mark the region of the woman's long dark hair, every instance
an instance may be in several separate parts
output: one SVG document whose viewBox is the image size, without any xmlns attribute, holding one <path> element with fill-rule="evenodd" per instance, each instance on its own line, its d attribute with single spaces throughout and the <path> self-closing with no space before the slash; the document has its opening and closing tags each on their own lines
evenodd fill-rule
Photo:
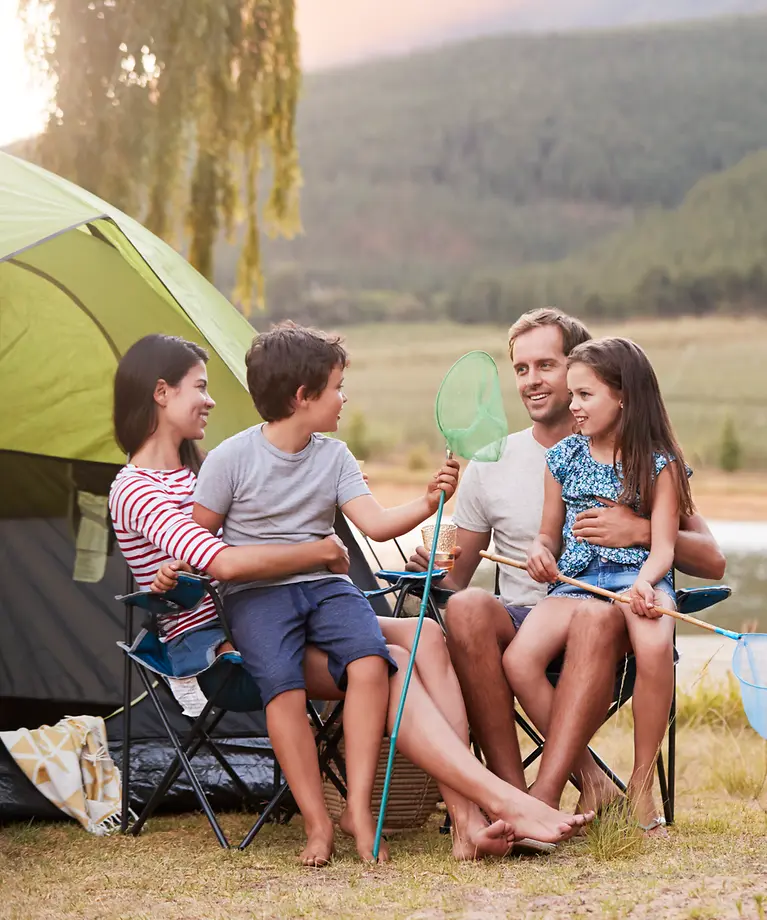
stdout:
<svg viewBox="0 0 767 920">
<path fill-rule="evenodd" d="M 654 370 L 644 351 L 633 340 L 617 337 L 607 337 L 579 344 L 568 356 L 568 368 L 577 362 L 590 367 L 601 380 L 620 395 L 623 405 L 615 443 L 614 466 L 620 451 L 623 480 L 623 488 L 619 501 L 635 507 L 638 498 L 638 512 L 647 517 L 651 512 L 655 467 L 653 454 L 657 452 L 676 463 L 674 480 L 681 514 L 691 514 L 694 507 L 682 452 L 674 434 Z"/>
<path fill-rule="evenodd" d="M 174 336 L 154 334 L 143 337 L 130 347 L 119 363 L 114 380 L 113 420 L 117 442 L 129 456 L 133 456 L 157 429 L 157 407 L 153 397 L 159 379 L 171 386 L 178 386 L 189 371 L 197 365 L 208 361 L 208 352 L 196 344 Z M 203 457 L 195 441 L 183 440 L 180 449 L 181 463 L 196 474 L 200 468 Z"/>
</svg>

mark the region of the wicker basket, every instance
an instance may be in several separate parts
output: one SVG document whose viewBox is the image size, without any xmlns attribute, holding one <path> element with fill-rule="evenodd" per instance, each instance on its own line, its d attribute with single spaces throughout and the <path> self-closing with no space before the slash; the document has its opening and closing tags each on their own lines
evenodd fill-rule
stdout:
<svg viewBox="0 0 767 920">
<path fill-rule="evenodd" d="M 395 758 L 387 806 L 384 832 L 389 833 L 422 827 L 434 811 L 441 798 L 436 782 L 397 751 Z M 372 811 L 376 816 L 380 807 L 389 752 L 389 741 L 386 737 L 382 745 L 375 777 L 372 800 Z M 337 822 L 345 805 L 344 800 L 333 784 L 326 777 L 323 782 L 325 802 L 332 820 Z M 344 744 L 343 739 L 339 745 L 339 751 L 344 755 Z"/>
</svg>

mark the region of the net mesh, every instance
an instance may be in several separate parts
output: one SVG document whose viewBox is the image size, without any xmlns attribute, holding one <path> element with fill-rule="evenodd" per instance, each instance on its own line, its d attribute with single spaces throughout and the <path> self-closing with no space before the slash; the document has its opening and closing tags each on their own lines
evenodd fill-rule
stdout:
<svg viewBox="0 0 767 920">
<path fill-rule="evenodd" d="M 484 351 L 472 351 L 460 358 L 447 373 L 437 395 L 435 409 L 436 423 L 452 452 L 466 459 L 495 463 L 502 455 L 508 434 L 508 425 L 504 409 L 497 367 L 492 357 Z"/>
<path fill-rule="evenodd" d="M 738 641 L 733 655 L 732 668 L 740 683 L 741 694 L 745 712 L 750 724 L 763 738 L 767 739 L 767 634 L 744 634 Z"/>
</svg>

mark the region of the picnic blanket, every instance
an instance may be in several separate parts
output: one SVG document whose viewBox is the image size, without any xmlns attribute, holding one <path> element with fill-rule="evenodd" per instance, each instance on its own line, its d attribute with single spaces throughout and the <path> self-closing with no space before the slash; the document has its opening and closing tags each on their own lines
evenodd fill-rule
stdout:
<svg viewBox="0 0 767 920">
<path fill-rule="evenodd" d="M 44 725 L 37 729 L 22 729 L 0 733 L 0 738 L 17 764 L 39 791 L 60 810 L 77 820 L 89 832 L 96 835 L 104 835 L 118 828 L 120 823 L 121 789 L 120 774 L 108 752 L 106 730 L 103 718 L 90 716 L 65 717 L 53 726 Z"/>
</svg>

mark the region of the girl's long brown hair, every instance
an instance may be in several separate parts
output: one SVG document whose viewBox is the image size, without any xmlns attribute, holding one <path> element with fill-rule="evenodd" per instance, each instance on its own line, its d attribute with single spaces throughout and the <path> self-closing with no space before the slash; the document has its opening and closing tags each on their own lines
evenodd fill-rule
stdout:
<svg viewBox="0 0 767 920">
<path fill-rule="evenodd" d="M 664 455 L 669 462 L 676 461 L 676 469 L 672 467 L 681 514 L 692 514 L 694 507 L 683 454 L 674 434 L 654 370 L 644 351 L 633 340 L 617 337 L 607 337 L 579 344 L 568 356 L 568 367 L 580 363 L 590 367 L 601 380 L 620 395 L 623 404 L 615 446 L 613 462 L 617 468 L 618 452 L 621 458 L 623 489 L 618 501 L 636 507 L 639 513 L 647 517 L 651 513 L 655 467 L 653 453 Z"/>
<path fill-rule="evenodd" d="M 179 337 L 155 334 L 146 336 L 132 345 L 119 362 L 114 381 L 113 421 L 117 442 L 129 456 L 133 456 L 157 429 L 157 407 L 153 397 L 159 379 L 171 386 L 178 386 L 189 371 L 197 365 L 208 361 L 208 353 L 200 346 Z M 183 440 L 179 451 L 182 464 L 196 474 L 202 464 L 202 455 L 195 441 Z"/>
</svg>

